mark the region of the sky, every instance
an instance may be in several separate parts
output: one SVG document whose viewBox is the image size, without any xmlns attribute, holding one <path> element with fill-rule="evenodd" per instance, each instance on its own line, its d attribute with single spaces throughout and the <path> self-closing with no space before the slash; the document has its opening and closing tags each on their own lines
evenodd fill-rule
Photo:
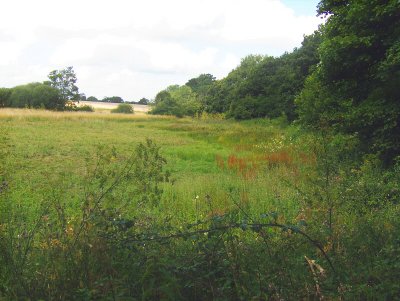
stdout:
<svg viewBox="0 0 400 301">
<path fill-rule="evenodd" d="M 10 87 L 31 82 L 44 82 L 51 71 L 73 66 L 78 79 L 77 84 L 81 93 L 101 99 L 106 96 L 120 96 L 126 101 L 137 101 L 143 97 L 151 99 L 161 90 L 172 84 L 183 85 L 190 79 L 204 73 L 211 73 L 219 79 L 224 77 L 239 64 L 241 59 L 250 54 L 257 54 L 278 56 L 300 46 L 304 34 L 311 34 L 322 21 L 316 15 L 317 0 L 139 0 L 73 0 L 65 1 L 43 0 L 0 0 L 2 15 L 0 19 L 0 87 Z"/>
</svg>

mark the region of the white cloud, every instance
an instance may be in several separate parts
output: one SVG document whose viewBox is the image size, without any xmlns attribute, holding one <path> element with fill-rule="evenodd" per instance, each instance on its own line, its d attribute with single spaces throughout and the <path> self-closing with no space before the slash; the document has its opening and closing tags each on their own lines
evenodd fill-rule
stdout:
<svg viewBox="0 0 400 301">
<path fill-rule="evenodd" d="M 296 15 L 295 11 L 278 0 L 165 0 L 115 0 L 111 2 L 104 0 L 72 0 L 65 2 L 50 0 L 15 0 L 2 3 L 2 17 L 0 21 L 0 86 L 11 86 L 28 82 L 45 80 L 47 75 L 51 70 L 73 65 L 78 77 L 78 85 L 83 93 L 99 97 L 117 95 L 129 100 L 145 97 L 151 98 L 161 89 L 171 84 L 181 84 L 201 73 L 211 73 L 218 77 L 223 77 L 240 62 L 240 58 L 252 53 L 278 55 L 300 45 L 303 35 L 312 33 L 321 21 L 310 12 L 310 16 Z"/>
</svg>

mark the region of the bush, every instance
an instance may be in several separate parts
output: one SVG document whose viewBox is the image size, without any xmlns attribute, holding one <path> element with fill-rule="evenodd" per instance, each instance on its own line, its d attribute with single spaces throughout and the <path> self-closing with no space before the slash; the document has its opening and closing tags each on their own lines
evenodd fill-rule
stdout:
<svg viewBox="0 0 400 301">
<path fill-rule="evenodd" d="M 84 106 L 80 106 L 76 108 L 76 111 L 89 112 L 93 112 L 95 111 L 93 107 L 89 105 L 82 105 Z"/>
<path fill-rule="evenodd" d="M 32 89 L 29 88 L 27 84 L 22 86 L 18 86 L 14 88 L 9 99 L 10 105 L 11 107 L 20 108 L 29 107 L 31 106 L 32 98 Z"/>
<path fill-rule="evenodd" d="M 6 105 L 11 107 L 22 108 L 36 108 L 57 109 L 63 109 L 65 104 L 61 98 L 58 90 L 50 86 L 40 83 L 32 83 L 24 85 L 17 86 L 11 90 L 12 92 L 7 101 Z"/>
<path fill-rule="evenodd" d="M 134 112 L 133 107 L 129 104 L 119 104 L 117 107 L 117 108 L 111 110 L 111 113 L 116 113 L 133 114 Z"/>
<path fill-rule="evenodd" d="M 56 88 L 42 84 L 37 86 L 32 90 L 32 99 L 31 106 L 35 108 L 39 108 L 43 107 L 47 109 L 62 109 L 64 106 L 64 102 L 61 98 L 59 92 Z"/>
</svg>

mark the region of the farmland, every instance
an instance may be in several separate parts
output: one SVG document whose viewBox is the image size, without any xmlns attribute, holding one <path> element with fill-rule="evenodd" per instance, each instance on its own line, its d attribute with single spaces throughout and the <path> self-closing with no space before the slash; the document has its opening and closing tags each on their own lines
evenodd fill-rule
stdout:
<svg viewBox="0 0 400 301">
<path fill-rule="evenodd" d="M 87 105 L 92 107 L 96 110 L 102 109 L 106 111 L 109 110 L 116 108 L 118 105 L 118 103 L 99 102 L 87 101 L 83 101 L 81 100 L 78 105 Z M 133 104 L 132 106 L 135 112 L 143 112 L 145 113 L 149 111 L 149 106 L 147 105 Z"/>
</svg>

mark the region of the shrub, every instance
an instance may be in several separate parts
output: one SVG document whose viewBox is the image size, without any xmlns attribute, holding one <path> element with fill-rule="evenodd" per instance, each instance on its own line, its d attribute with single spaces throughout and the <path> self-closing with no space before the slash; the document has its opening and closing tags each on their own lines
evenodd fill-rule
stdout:
<svg viewBox="0 0 400 301">
<path fill-rule="evenodd" d="M 4 105 L 18 108 L 22 108 L 26 107 L 33 108 L 60 109 L 64 109 L 64 102 L 61 98 L 58 90 L 50 86 L 40 83 L 31 83 L 24 85 L 17 86 L 11 90 L 12 92 Z"/>
<path fill-rule="evenodd" d="M 84 106 L 80 106 L 76 108 L 76 111 L 90 112 L 94 112 L 95 111 L 93 107 L 89 105 L 82 105 Z"/>
<path fill-rule="evenodd" d="M 129 104 L 119 104 L 117 107 L 117 108 L 111 110 L 111 113 L 116 113 L 133 114 L 134 112 L 133 107 Z"/>
<path fill-rule="evenodd" d="M 27 84 L 22 86 L 18 86 L 14 88 L 9 99 L 10 105 L 12 107 L 20 108 L 29 107 L 31 106 L 32 98 L 32 89 L 29 88 Z"/>
<path fill-rule="evenodd" d="M 39 108 L 43 107 L 47 109 L 62 109 L 64 106 L 64 102 L 61 98 L 59 92 L 56 88 L 42 84 L 37 86 L 32 90 L 32 101 L 31 106 L 35 108 Z"/>
</svg>

